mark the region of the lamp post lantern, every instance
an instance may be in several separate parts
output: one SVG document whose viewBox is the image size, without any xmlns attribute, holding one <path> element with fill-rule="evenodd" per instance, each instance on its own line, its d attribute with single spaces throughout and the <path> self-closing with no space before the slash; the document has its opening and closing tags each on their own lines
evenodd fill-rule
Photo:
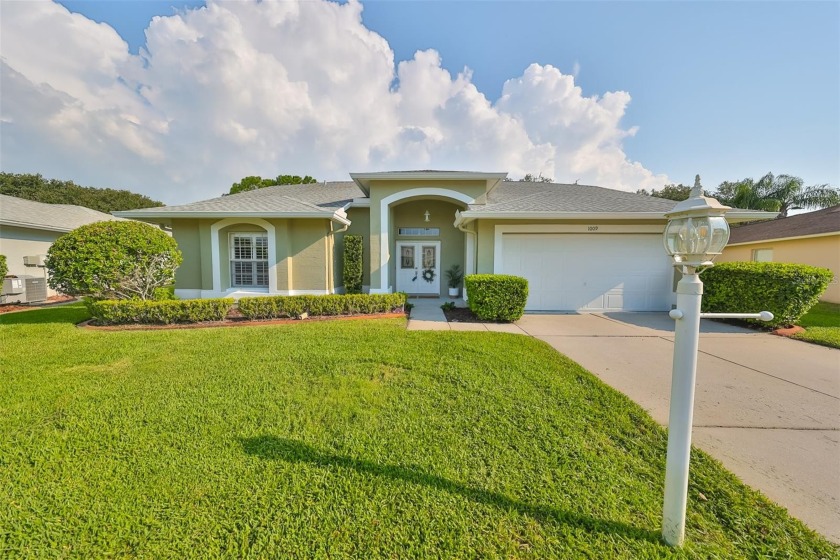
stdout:
<svg viewBox="0 0 840 560">
<path fill-rule="evenodd" d="M 703 286 L 696 269 L 713 265 L 712 260 L 721 253 L 729 238 L 729 227 L 723 214 L 730 209 L 712 198 L 704 197 L 698 174 L 689 198 L 677 204 L 672 211 L 665 215 L 669 220 L 664 235 L 665 250 L 673 257 L 675 265 L 682 268 L 682 277 L 677 286 L 676 308 L 669 313 L 675 321 L 675 335 L 669 420 L 663 517 L 663 537 L 666 543 L 673 546 L 680 546 L 684 541 L 689 466 L 701 305 Z"/>
<path fill-rule="evenodd" d="M 713 259 L 722 252 L 729 238 L 729 227 L 724 215 L 730 208 L 721 204 L 715 199 L 703 196 L 698 174 L 689 198 L 677 204 L 671 212 L 665 214 L 669 221 L 664 234 L 665 250 L 673 257 L 675 266 L 682 268 L 682 279 L 678 282 L 676 307 L 668 315 L 675 320 L 675 334 L 668 436 L 663 515 L 663 538 L 670 546 L 679 546 L 684 542 L 689 467 L 700 318 L 737 318 L 770 321 L 774 315 L 767 311 L 756 313 L 701 313 L 703 286 L 697 269 L 713 266 Z"/>
</svg>

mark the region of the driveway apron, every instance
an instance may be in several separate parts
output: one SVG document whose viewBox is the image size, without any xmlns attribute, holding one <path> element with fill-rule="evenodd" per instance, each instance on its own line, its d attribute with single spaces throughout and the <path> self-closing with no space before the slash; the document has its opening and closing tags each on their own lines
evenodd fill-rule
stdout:
<svg viewBox="0 0 840 560">
<path fill-rule="evenodd" d="M 784 507 L 795 516 L 836 543 L 840 543 L 840 350 L 828 348 L 704 320 L 701 326 L 694 420 L 693 444 L 711 454 L 744 481 Z M 645 408 L 657 422 L 667 426 L 673 349 L 673 322 L 665 313 L 620 313 L 612 314 L 528 314 L 515 324 L 529 335 L 542 339 Z"/>
</svg>

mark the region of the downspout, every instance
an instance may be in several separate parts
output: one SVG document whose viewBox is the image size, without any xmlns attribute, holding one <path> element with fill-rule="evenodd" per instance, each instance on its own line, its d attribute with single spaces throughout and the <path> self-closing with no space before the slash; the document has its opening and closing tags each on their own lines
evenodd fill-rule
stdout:
<svg viewBox="0 0 840 560">
<path fill-rule="evenodd" d="M 472 269 L 473 273 L 477 273 L 477 232 L 466 228 L 466 226 L 469 222 L 461 216 L 460 211 L 456 211 L 456 219 L 454 225 L 460 231 L 468 235 L 472 236 L 473 255 L 472 256 Z M 466 285 L 464 285 L 463 298 L 466 302 L 468 299 L 468 295 L 466 291 Z M 466 277 L 467 270 L 464 271 Z"/>
</svg>

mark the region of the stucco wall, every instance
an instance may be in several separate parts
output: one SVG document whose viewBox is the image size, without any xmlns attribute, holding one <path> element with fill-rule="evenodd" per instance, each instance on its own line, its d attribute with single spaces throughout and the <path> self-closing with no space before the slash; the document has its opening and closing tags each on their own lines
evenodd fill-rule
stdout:
<svg viewBox="0 0 840 560">
<path fill-rule="evenodd" d="M 332 281 L 331 242 L 329 238 L 329 221 L 318 219 L 270 219 L 266 222 L 274 226 L 276 240 L 275 247 L 277 291 L 320 291 L 331 290 L 334 285 Z M 184 262 L 176 274 L 176 289 L 187 290 L 213 290 L 211 226 L 219 220 L 210 219 L 190 220 L 173 220 L 173 234 L 184 256 Z M 227 290 L 230 286 L 229 234 L 233 232 L 253 232 L 266 231 L 262 227 L 245 221 L 227 225 L 218 231 L 219 242 L 221 290 Z"/>
<path fill-rule="evenodd" d="M 292 270 L 292 290 L 328 290 L 333 283 L 327 281 L 329 264 L 331 256 L 328 252 L 328 236 L 329 226 L 327 220 L 305 219 L 290 220 L 290 238 L 292 242 L 291 262 Z"/>
<path fill-rule="evenodd" d="M 726 247 L 722 255 L 718 257 L 717 262 L 752 261 L 752 252 L 757 249 L 773 249 L 773 255 L 772 262 L 806 264 L 830 269 L 834 274 L 834 279 L 822 296 L 820 300 L 835 303 L 840 303 L 840 234 L 829 236 L 777 241 L 768 241 L 738 245 Z"/>
<path fill-rule="evenodd" d="M 52 244 L 63 233 L 8 226 L 2 226 L 0 230 L 0 254 L 7 256 L 9 275 L 27 275 L 46 278 L 46 269 L 42 267 L 24 266 L 24 257 L 32 255 L 45 255 Z M 55 291 L 48 288 L 48 295 L 55 295 Z"/>
</svg>

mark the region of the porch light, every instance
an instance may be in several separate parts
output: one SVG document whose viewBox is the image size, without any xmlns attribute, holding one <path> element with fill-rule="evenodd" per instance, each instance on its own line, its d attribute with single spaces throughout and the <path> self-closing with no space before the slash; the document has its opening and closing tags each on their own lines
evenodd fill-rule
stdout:
<svg viewBox="0 0 840 560">
<path fill-rule="evenodd" d="M 724 214 L 730 208 L 719 203 L 716 199 L 703 196 L 698 175 L 689 198 L 677 204 L 672 211 L 664 214 L 669 220 L 664 235 L 665 251 L 674 258 L 675 265 L 692 267 L 711 266 L 714 258 L 721 254 L 729 238 L 730 230 Z"/>
<path fill-rule="evenodd" d="M 424 214 L 424 220 L 425 222 L 429 222 L 430 220 L 430 213 L 427 209 Z"/>
</svg>

